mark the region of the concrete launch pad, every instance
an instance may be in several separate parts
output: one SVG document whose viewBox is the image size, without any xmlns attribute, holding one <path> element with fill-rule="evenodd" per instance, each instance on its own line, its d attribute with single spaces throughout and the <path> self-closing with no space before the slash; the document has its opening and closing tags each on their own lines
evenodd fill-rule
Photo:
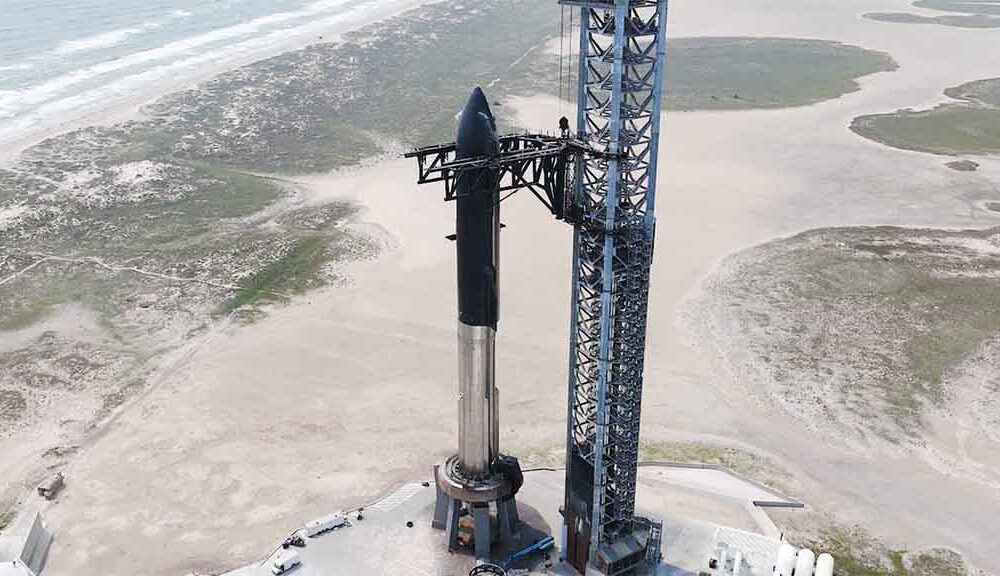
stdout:
<svg viewBox="0 0 1000 576">
<path fill-rule="evenodd" d="M 752 511 L 753 502 L 794 507 L 801 504 L 776 492 L 721 470 L 664 464 L 640 467 L 637 507 L 640 512 L 663 522 L 663 560 L 654 573 L 669 576 L 691 575 L 708 570 L 708 560 L 720 542 L 743 550 L 750 564 L 747 576 L 769 575 L 781 540 L 767 534 L 767 523 L 761 524 Z M 361 521 L 354 510 L 348 514 L 349 524 L 306 540 L 304 548 L 294 548 L 302 564 L 286 573 L 297 576 L 399 574 L 438 576 L 466 576 L 476 563 L 472 551 L 449 553 L 442 531 L 431 528 L 435 502 L 435 486 L 429 477 L 426 482 L 410 483 L 363 509 Z M 517 504 L 521 519 L 555 537 L 557 547 L 533 556 L 530 563 L 508 567 L 508 573 L 570 575 L 577 572 L 559 562 L 562 520 L 558 511 L 562 502 L 565 479 L 563 470 L 526 471 Z M 281 549 L 277 548 L 267 559 L 229 573 L 225 576 L 271 576 L 271 560 Z M 317 517 L 330 512 L 317 510 Z"/>
</svg>

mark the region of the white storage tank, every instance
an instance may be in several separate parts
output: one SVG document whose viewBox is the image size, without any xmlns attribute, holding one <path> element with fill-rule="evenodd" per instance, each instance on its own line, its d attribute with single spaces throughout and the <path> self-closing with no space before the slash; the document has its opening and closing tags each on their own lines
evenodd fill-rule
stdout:
<svg viewBox="0 0 1000 576">
<path fill-rule="evenodd" d="M 715 574 L 725 574 L 727 564 L 729 560 L 728 555 L 728 548 L 723 548 L 719 551 L 718 558 L 718 562 Z"/>
<path fill-rule="evenodd" d="M 814 552 L 808 549 L 802 549 L 797 553 L 794 575 L 797 576 L 813 576 L 816 562 L 816 556 Z"/>
<path fill-rule="evenodd" d="M 779 549 L 776 562 L 772 573 L 779 576 L 792 576 L 796 563 L 796 548 L 788 543 L 783 543 Z"/>
<path fill-rule="evenodd" d="M 816 563 L 815 576 L 833 576 L 835 564 L 834 559 L 829 553 L 822 553 L 818 558 Z"/>
</svg>

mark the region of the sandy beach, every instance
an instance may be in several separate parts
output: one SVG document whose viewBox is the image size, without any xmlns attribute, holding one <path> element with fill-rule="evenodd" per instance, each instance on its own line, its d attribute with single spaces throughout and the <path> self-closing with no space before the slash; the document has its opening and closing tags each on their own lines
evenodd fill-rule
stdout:
<svg viewBox="0 0 1000 576">
<path fill-rule="evenodd" d="M 170 574 L 220 571 L 257 559 L 304 521 L 338 508 L 360 505 L 400 483 L 429 477 L 432 465 L 454 450 L 456 429 L 454 252 L 449 240 L 455 215 L 436 186 L 416 187 L 416 166 L 394 155 L 340 172 L 291 179 L 303 204 L 350 200 L 363 207 L 352 227 L 382 247 L 377 258 L 343 265 L 343 282 L 275 307 L 266 319 L 245 326 L 221 320 L 164 364 L 152 388 L 84 446 L 66 469 L 69 489 L 43 512 L 56 535 L 46 574 Z M 886 148 L 858 137 L 846 128 L 855 116 L 940 102 L 945 87 L 995 74 L 996 32 L 885 24 L 861 19 L 862 11 L 907 8 L 906 0 L 830 2 L 774 0 L 760 3 L 723 0 L 672 5 L 672 35 L 774 35 L 837 40 L 891 53 L 901 69 L 863 79 L 863 90 L 820 105 L 783 110 L 665 114 L 643 416 L 645 442 L 694 440 L 738 447 L 772 458 L 795 477 L 795 496 L 847 523 L 863 525 L 889 544 L 911 550 L 940 544 L 960 549 L 977 566 L 1000 572 L 992 553 L 1000 508 L 997 487 L 979 479 L 940 471 L 919 454 L 834 444 L 798 428 L 774 409 L 745 402 L 741 377 L 721 369 L 718 352 L 739 343 L 701 341 L 690 310 L 704 282 L 731 254 L 766 241 L 818 227 L 886 224 L 955 228 L 1000 225 L 1000 214 L 981 209 L 983 199 L 999 200 L 1000 159 L 979 157 L 980 171 L 964 174 L 945 167 L 941 157 Z M 561 449 L 564 440 L 571 229 L 551 218 L 535 199 L 524 193 L 503 203 L 499 356 L 501 447 L 529 462 Z M 524 96 L 502 103 L 497 115 L 513 115 L 525 129 L 551 130 L 560 104 L 550 96 Z M 980 463 L 1000 469 L 1000 461 L 985 451 Z M 938 442 L 947 447 L 956 433 L 942 428 Z"/>
<path fill-rule="evenodd" d="M 423 5 L 436 3 L 441 0 L 396 0 L 390 5 L 379 5 L 373 10 L 350 11 L 333 17 L 320 17 L 305 25 L 286 29 L 244 42 L 235 42 L 227 50 L 187 57 L 116 81 L 103 87 L 105 93 L 88 99 L 86 94 L 78 94 L 75 100 L 58 101 L 32 114 L 29 123 L 20 118 L 23 128 L 0 134 L 0 167 L 5 167 L 23 150 L 44 140 L 79 128 L 115 125 L 142 117 L 142 108 L 164 95 L 188 89 L 228 71 L 318 42 L 339 42 L 346 33 Z M 193 46 L 200 40 L 196 38 L 194 43 L 179 41 L 158 50 L 185 53 L 188 45 Z M 157 50 L 148 51 L 130 57 L 137 63 L 158 59 Z M 127 67 L 128 62 L 111 62 L 110 67 Z M 107 64 L 93 69 L 106 68 Z"/>
</svg>

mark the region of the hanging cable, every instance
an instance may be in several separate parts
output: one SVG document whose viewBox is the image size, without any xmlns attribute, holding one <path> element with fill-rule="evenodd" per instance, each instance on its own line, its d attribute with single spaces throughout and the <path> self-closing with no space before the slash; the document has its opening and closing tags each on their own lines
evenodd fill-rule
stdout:
<svg viewBox="0 0 1000 576">
<path fill-rule="evenodd" d="M 574 76 L 573 55 L 573 42 L 574 14 L 574 10 L 570 9 L 569 34 L 569 65 L 567 85 L 567 99 L 571 104 L 575 101 L 574 88 L 574 84 L 573 80 Z M 570 108 L 572 111 L 572 106 Z"/>
<path fill-rule="evenodd" d="M 562 116 L 563 112 L 563 96 L 564 76 L 563 72 L 564 62 L 565 26 L 565 5 L 560 6 L 560 24 L 559 47 L 559 115 Z"/>
</svg>

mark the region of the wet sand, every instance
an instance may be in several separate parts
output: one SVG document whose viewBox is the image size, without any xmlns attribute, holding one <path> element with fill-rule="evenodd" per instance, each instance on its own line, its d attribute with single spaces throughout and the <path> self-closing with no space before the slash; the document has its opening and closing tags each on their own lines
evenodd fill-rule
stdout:
<svg viewBox="0 0 1000 576">
<path fill-rule="evenodd" d="M 251 326 L 224 325 L 174 365 L 176 369 L 86 448 L 66 472 L 71 489 L 46 513 L 58 537 L 50 558 L 49 573 L 163 573 L 231 567 L 260 556 L 303 521 L 338 507 L 359 503 L 397 483 L 428 476 L 431 465 L 455 445 L 455 333 L 454 256 L 445 236 L 453 231 L 453 207 L 443 204 L 439 187 L 414 187 L 415 167 L 400 159 L 353 172 L 300 179 L 314 199 L 352 197 L 366 207 L 360 226 L 382 241 L 385 249 L 378 259 L 349 266 L 347 284 L 306 296 Z M 643 421 L 646 440 L 712 440 L 753 449 L 775 459 L 796 477 L 799 497 L 847 523 L 862 523 L 891 545 L 909 548 L 943 544 L 960 548 L 982 567 L 1000 570 L 988 556 L 1000 510 L 996 489 L 937 471 L 918 456 L 834 445 L 785 423 L 779 414 L 742 402 L 740 376 L 719 371 L 710 343 L 698 342 L 685 322 L 685 308 L 701 282 L 728 254 L 773 238 L 826 225 L 892 224 L 955 227 L 996 225 L 1000 216 L 981 208 L 983 198 L 995 198 L 1000 160 L 983 158 L 979 173 L 956 173 L 934 156 L 889 149 L 858 138 L 846 128 L 856 115 L 938 103 L 942 88 L 989 75 L 992 33 L 939 27 L 896 26 L 861 20 L 863 10 L 901 9 L 908 1 L 878 3 L 771 0 L 751 6 L 729 0 L 677 5 L 670 19 L 673 35 L 755 34 L 826 38 L 890 52 L 902 69 L 862 80 L 863 91 L 812 107 L 778 111 L 669 114 L 665 121 L 656 259 L 653 281 Z M 564 438 L 571 232 L 526 194 L 504 204 L 499 373 L 503 449 L 526 455 L 560 445 Z M 526 127 L 550 129 L 559 107 L 552 98 L 526 98 L 511 103 Z"/>
</svg>

